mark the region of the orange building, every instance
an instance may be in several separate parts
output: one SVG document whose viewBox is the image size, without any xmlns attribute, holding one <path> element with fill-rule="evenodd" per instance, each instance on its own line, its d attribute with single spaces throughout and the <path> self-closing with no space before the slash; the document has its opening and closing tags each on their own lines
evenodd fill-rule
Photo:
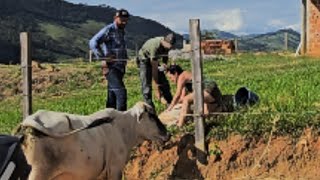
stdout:
<svg viewBox="0 0 320 180">
<path fill-rule="evenodd" d="M 205 40 L 201 41 L 201 47 L 205 55 L 206 54 L 231 54 L 235 52 L 235 46 L 233 41 L 231 40 Z"/>
<path fill-rule="evenodd" d="M 320 57 L 320 0 L 302 0 L 302 21 L 301 42 L 301 54 L 313 56 Z"/>
</svg>

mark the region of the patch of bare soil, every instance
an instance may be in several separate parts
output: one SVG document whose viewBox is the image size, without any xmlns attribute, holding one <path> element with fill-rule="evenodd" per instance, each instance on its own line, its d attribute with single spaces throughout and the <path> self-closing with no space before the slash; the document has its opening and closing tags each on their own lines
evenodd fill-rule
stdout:
<svg viewBox="0 0 320 180">
<path fill-rule="evenodd" d="M 33 93 L 47 93 L 49 88 L 55 88 L 60 90 L 55 93 L 62 94 L 64 89 L 60 86 L 64 86 L 72 81 L 74 82 L 73 86 L 82 86 L 89 87 L 97 79 L 91 78 L 95 76 L 91 73 L 99 73 L 99 72 L 89 68 L 79 68 L 71 66 L 63 67 L 59 67 L 58 65 L 50 64 L 41 64 L 34 61 L 32 63 L 32 89 Z M 22 82 L 21 69 L 17 66 L 9 66 L 7 67 L 1 67 L 0 80 L 1 80 L 0 89 L 0 100 L 9 97 L 22 94 Z M 51 92 L 53 96 L 55 92 Z"/>
<path fill-rule="evenodd" d="M 172 140 L 161 152 L 154 150 L 149 143 L 145 143 L 136 150 L 131 160 L 127 165 L 125 175 L 127 179 L 240 179 L 294 179 L 319 179 L 320 175 L 319 163 L 320 159 L 320 138 L 312 134 L 311 130 L 306 130 L 303 136 L 295 140 L 289 137 L 273 137 L 270 142 L 266 139 L 249 139 L 236 135 L 222 141 L 217 141 L 212 138 L 209 142 L 209 151 L 213 147 L 218 148 L 220 153 L 213 153 L 209 156 L 207 165 L 201 165 L 197 166 L 196 155 L 196 149 L 194 145 L 194 137 L 191 135 L 185 135 Z"/>
</svg>

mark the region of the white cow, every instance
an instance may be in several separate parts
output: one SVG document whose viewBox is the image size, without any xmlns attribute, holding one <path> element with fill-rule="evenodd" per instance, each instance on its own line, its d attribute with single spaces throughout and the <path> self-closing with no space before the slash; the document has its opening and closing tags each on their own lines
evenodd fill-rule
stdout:
<svg viewBox="0 0 320 180">
<path fill-rule="evenodd" d="M 117 111 L 113 109 L 105 109 L 89 116 L 81 116 L 49 111 L 40 111 L 29 117 L 21 124 L 21 131 L 25 137 L 22 147 L 28 162 L 32 166 L 32 170 L 29 179 L 34 180 L 68 179 L 73 180 L 119 179 L 122 179 L 122 172 L 129 158 L 131 149 L 145 140 L 152 140 L 159 141 L 163 143 L 169 140 L 169 136 L 164 125 L 160 121 L 149 106 L 141 102 L 139 102 L 132 108 L 124 112 Z M 92 128 L 80 131 L 74 130 L 82 128 L 95 121 L 100 121 L 104 120 L 108 122 Z"/>
</svg>

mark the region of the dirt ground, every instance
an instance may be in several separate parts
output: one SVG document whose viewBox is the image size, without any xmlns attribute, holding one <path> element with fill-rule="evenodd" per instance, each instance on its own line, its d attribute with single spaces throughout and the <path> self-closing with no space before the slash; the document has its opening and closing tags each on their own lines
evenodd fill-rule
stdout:
<svg viewBox="0 0 320 180">
<path fill-rule="evenodd" d="M 173 138 L 161 151 L 156 150 L 152 144 L 146 142 L 134 151 L 130 161 L 127 165 L 125 173 L 126 179 L 195 179 L 233 179 L 237 180 L 270 179 L 308 179 L 312 180 L 320 179 L 320 169 L 319 165 L 320 159 L 320 138 L 312 134 L 311 130 L 306 130 L 303 136 L 297 139 L 290 137 L 273 137 L 270 142 L 267 137 L 261 139 L 247 138 L 236 135 L 230 136 L 228 139 L 219 141 L 212 139 L 208 140 L 208 147 L 209 155 L 207 164 L 198 166 L 195 155 L 196 151 L 194 144 L 194 137 L 189 134 Z M 93 72 L 100 73 L 93 69 L 81 68 L 76 70 L 72 67 L 59 69 L 52 65 L 41 65 L 33 62 L 33 90 L 37 93 L 48 91 L 48 87 L 57 86 L 69 82 L 71 78 L 76 79 L 73 81 L 82 85 L 86 83 L 90 86 L 96 79 L 91 78 Z M 0 79 L 2 80 L 0 87 L 0 100 L 14 95 L 21 94 L 20 84 L 21 82 L 21 74 L 19 68 L 13 68 L 1 67 Z M 61 89 L 57 92 L 61 93 Z"/>
<path fill-rule="evenodd" d="M 127 179 L 236 179 L 251 179 L 288 179 L 292 180 L 297 179 L 307 179 L 314 180 L 319 179 L 320 175 L 319 163 L 320 159 L 320 138 L 312 134 L 311 130 L 306 130 L 303 136 L 297 139 L 290 137 L 273 137 L 270 142 L 268 138 L 260 139 L 244 138 L 238 135 L 231 136 L 227 140 L 219 141 L 210 139 L 208 148 L 211 155 L 208 158 L 207 165 L 200 165 L 198 168 L 195 154 L 194 137 L 189 134 L 173 139 L 162 151 L 154 150 L 151 144 L 145 143 L 136 150 L 126 168 L 125 175 Z"/>
<path fill-rule="evenodd" d="M 43 93 L 47 94 L 51 92 L 50 96 L 57 96 L 62 95 L 64 89 L 61 89 L 62 84 L 64 86 L 72 81 L 86 87 L 92 85 L 96 79 L 90 77 L 95 75 L 92 73 L 97 73 L 100 71 L 95 71 L 95 69 L 89 68 L 80 68 L 76 66 L 71 65 L 66 67 L 61 68 L 56 65 L 52 64 L 41 64 L 34 61 L 32 63 L 32 90 L 34 94 L 39 94 Z M 10 66 L 2 65 L 0 68 L 0 77 L 1 81 L 0 88 L 0 100 L 22 94 L 22 85 L 21 70 L 19 66 Z M 48 88 L 55 88 L 61 91 L 49 91 L 48 93 Z M 76 84 L 73 86 L 76 87 Z"/>
</svg>

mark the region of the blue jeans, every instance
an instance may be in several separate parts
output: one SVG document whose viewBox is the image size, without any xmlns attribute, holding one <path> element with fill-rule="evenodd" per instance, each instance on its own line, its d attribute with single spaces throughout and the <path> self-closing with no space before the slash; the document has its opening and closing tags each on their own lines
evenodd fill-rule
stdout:
<svg viewBox="0 0 320 180">
<path fill-rule="evenodd" d="M 106 78 L 108 82 L 108 87 L 107 94 L 106 107 L 108 108 L 112 108 L 116 109 L 120 111 L 126 111 L 127 109 L 127 91 L 123 81 L 123 79 L 125 72 L 125 66 L 113 66 L 109 67 L 109 72 L 106 76 Z"/>
</svg>

